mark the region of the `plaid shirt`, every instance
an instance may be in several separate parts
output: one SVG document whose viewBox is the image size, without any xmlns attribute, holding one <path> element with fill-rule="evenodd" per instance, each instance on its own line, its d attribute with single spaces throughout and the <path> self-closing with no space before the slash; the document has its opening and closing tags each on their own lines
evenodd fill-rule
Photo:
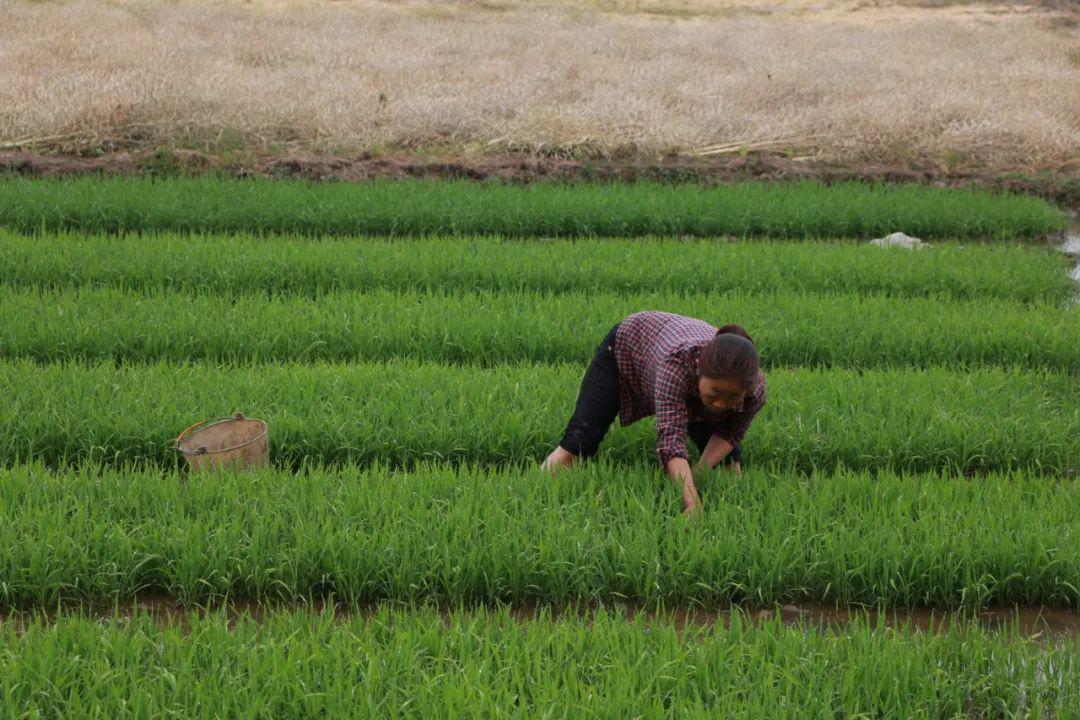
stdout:
<svg viewBox="0 0 1080 720">
<path fill-rule="evenodd" d="M 764 374 L 759 371 L 757 382 L 740 405 L 721 412 L 711 411 L 704 406 L 698 392 L 698 356 L 716 335 L 718 328 L 699 320 L 668 313 L 650 311 L 630 315 L 621 322 L 616 333 L 614 350 L 619 374 L 620 424 L 626 426 L 650 415 L 656 414 L 657 452 L 662 466 L 675 457 L 687 458 L 686 440 L 687 424 L 691 421 L 712 421 L 715 434 L 735 446 L 742 441 L 755 415 L 764 404 L 766 387 Z"/>
</svg>

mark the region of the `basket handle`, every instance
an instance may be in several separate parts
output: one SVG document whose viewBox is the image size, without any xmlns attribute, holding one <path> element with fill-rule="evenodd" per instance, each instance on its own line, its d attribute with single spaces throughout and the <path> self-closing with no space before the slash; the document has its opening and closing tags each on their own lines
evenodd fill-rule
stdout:
<svg viewBox="0 0 1080 720">
<path fill-rule="evenodd" d="M 179 449 L 178 444 L 195 429 L 208 424 L 213 421 L 207 420 L 201 420 L 193 424 L 184 430 L 179 434 L 174 442 L 174 448 Z"/>
<path fill-rule="evenodd" d="M 174 441 L 174 449 L 178 451 L 183 452 L 179 447 L 180 442 L 193 431 L 201 427 L 231 419 L 240 420 L 245 420 L 246 418 L 243 412 L 238 411 L 232 416 L 222 417 L 214 419 L 198 421 L 181 432 Z M 205 448 L 201 448 L 199 454 L 206 454 Z"/>
</svg>

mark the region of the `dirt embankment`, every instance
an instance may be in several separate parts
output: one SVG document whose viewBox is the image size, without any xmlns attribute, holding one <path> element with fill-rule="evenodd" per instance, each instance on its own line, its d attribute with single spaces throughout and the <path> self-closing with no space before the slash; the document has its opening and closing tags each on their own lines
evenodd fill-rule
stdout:
<svg viewBox="0 0 1080 720">
<path fill-rule="evenodd" d="M 657 608 L 633 602 L 606 604 L 589 601 L 573 605 L 543 605 L 532 603 L 505 607 L 516 622 L 573 618 L 587 619 L 602 608 L 630 619 L 643 615 L 646 623 L 672 624 L 679 630 L 728 624 L 735 613 L 754 623 L 777 618 L 790 627 L 815 626 L 840 630 L 860 621 L 927 633 L 941 633 L 955 627 L 973 625 L 988 631 L 1015 632 L 1024 637 L 1052 642 L 1077 636 L 1080 632 L 1080 612 L 1047 606 L 1001 606 L 968 613 L 921 607 L 912 609 L 839 608 L 825 603 L 808 602 L 756 608 L 734 605 L 711 608 L 693 607 Z M 162 595 L 143 594 L 126 602 L 67 606 L 63 614 L 76 614 L 122 625 L 137 617 L 151 617 L 163 626 L 178 625 L 186 628 L 193 616 L 222 613 L 232 624 L 246 617 L 262 622 L 277 614 L 299 611 L 318 613 L 330 611 L 341 620 L 372 617 L 381 607 L 403 609 L 415 608 L 407 603 L 374 603 L 352 606 L 316 599 L 301 603 L 261 603 L 250 601 L 234 601 L 222 604 L 184 606 L 174 598 Z M 6 620 L 19 629 L 27 627 L 36 619 L 55 621 L 59 615 L 56 608 L 10 609 L 0 612 L 0 621 Z M 454 611 L 449 605 L 428 605 L 448 621 Z M 493 605 L 487 608 L 494 611 L 501 606 Z"/>
<path fill-rule="evenodd" d="M 174 150 L 137 153 L 121 152 L 94 158 L 21 152 L 0 153 L 0 170 L 29 177 L 96 174 L 169 176 L 212 173 L 238 177 L 286 178 L 319 181 L 334 180 L 360 182 L 381 179 L 457 179 L 519 183 L 596 181 L 603 182 L 630 182 L 642 180 L 715 184 L 754 180 L 780 181 L 813 180 L 829 183 L 855 180 L 894 183 L 915 183 L 952 187 L 970 187 L 1035 194 L 1066 206 L 1080 206 L 1080 167 L 1075 173 L 1031 174 L 945 170 L 933 167 L 905 168 L 882 165 L 832 166 L 765 154 L 708 158 L 667 157 L 656 160 L 619 159 L 587 161 L 520 154 L 453 156 L 430 159 L 414 156 L 336 156 L 302 155 L 270 156 L 245 160 L 227 160 L 193 151 Z"/>
</svg>

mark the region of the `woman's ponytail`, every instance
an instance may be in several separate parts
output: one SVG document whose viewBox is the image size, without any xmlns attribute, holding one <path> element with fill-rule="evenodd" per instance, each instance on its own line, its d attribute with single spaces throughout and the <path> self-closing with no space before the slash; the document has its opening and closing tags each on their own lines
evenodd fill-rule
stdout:
<svg viewBox="0 0 1080 720">
<path fill-rule="evenodd" d="M 752 337 L 740 325 L 734 324 L 728 324 L 718 329 L 717 335 L 732 334 L 746 339 L 756 346 Z"/>
<path fill-rule="evenodd" d="M 709 345 L 703 348 L 699 357 L 699 370 L 703 376 L 711 378 L 733 378 L 740 381 L 745 391 L 749 392 L 754 388 L 760 368 L 759 355 L 753 340 L 740 325 L 726 325 L 721 327 Z"/>
</svg>

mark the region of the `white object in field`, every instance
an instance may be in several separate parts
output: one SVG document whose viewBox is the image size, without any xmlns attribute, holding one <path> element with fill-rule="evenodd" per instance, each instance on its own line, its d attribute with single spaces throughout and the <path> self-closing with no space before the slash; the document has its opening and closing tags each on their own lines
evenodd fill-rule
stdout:
<svg viewBox="0 0 1080 720">
<path fill-rule="evenodd" d="M 895 232 L 884 237 L 871 240 L 870 244 L 880 247 L 903 247 L 909 249 L 921 249 L 927 245 L 921 239 L 909 236 L 901 232 Z"/>
<path fill-rule="evenodd" d="M 1080 258 L 1080 235 L 1069 235 L 1064 243 L 1060 248 L 1063 253 L 1070 256 Z"/>
<path fill-rule="evenodd" d="M 1062 252 L 1077 263 L 1070 273 L 1070 278 L 1080 285 L 1080 214 L 1070 215 L 1065 231 L 1063 243 L 1058 247 Z M 1080 293 L 1071 300 L 1071 306 L 1080 305 Z"/>
</svg>

